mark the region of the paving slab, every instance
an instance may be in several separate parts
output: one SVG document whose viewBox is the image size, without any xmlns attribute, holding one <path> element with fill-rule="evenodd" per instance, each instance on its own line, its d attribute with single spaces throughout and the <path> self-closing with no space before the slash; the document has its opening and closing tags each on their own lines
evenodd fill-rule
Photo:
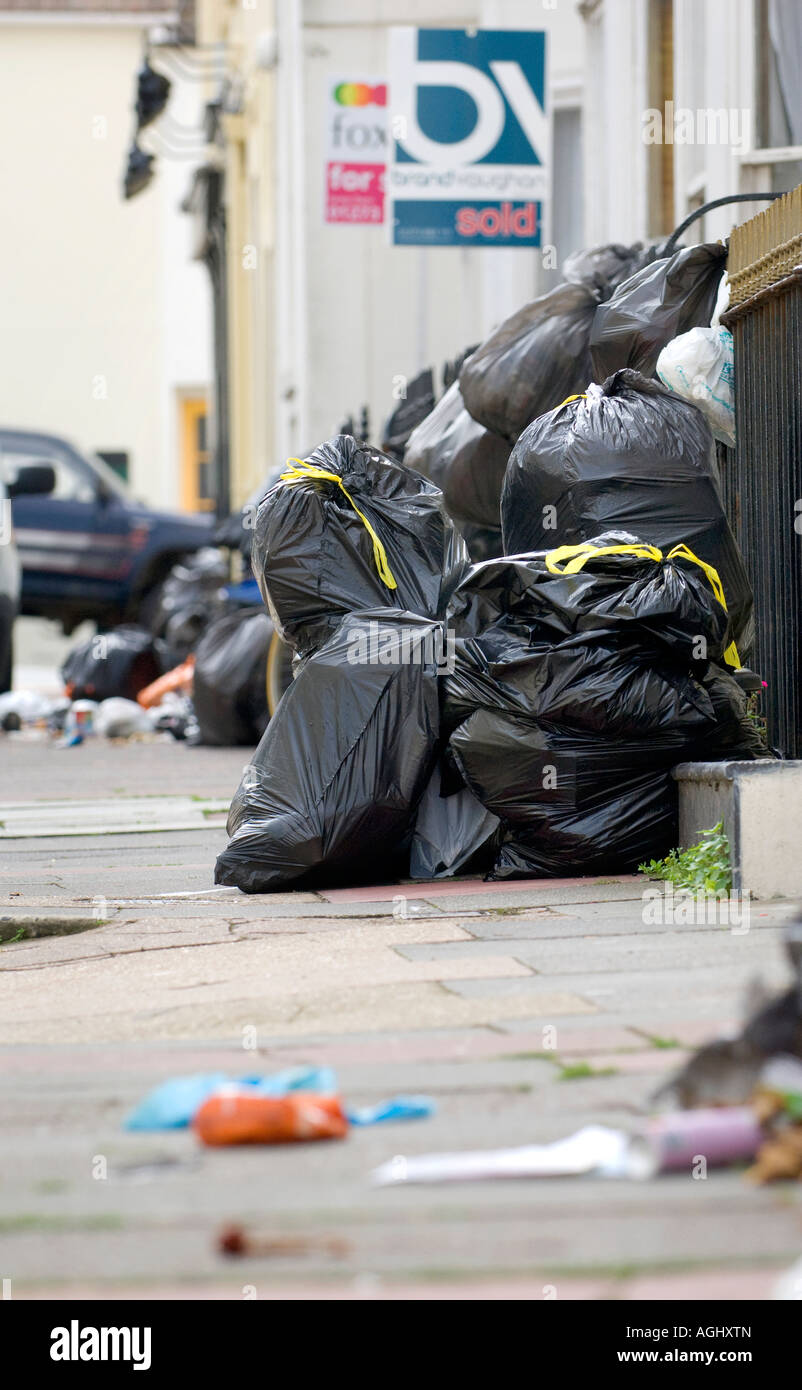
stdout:
<svg viewBox="0 0 802 1390">
<path fill-rule="evenodd" d="M 574 1179 L 375 1188 L 370 1172 L 396 1155 L 550 1142 L 590 1123 L 635 1130 L 649 1112 L 652 1092 L 694 1045 L 732 1025 L 753 975 L 782 986 L 788 980 L 780 934 L 793 906 L 756 903 L 743 937 L 704 923 L 656 929 L 643 921 L 644 881 L 636 876 L 489 884 L 475 880 L 249 896 L 213 886 L 214 859 L 226 840 L 222 827 L 85 835 L 91 802 L 167 797 L 195 808 L 233 792 L 248 750 L 193 750 L 167 744 L 65 750 L 17 741 L 1 749 L 13 759 L 13 787 L 35 801 L 75 801 L 55 830 L 0 844 L 0 915 L 80 919 L 104 902 L 109 921 L 79 934 L 0 944 L 0 1240 L 16 1298 L 84 1290 L 86 1296 L 241 1298 L 251 1284 L 262 1298 L 358 1299 L 539 1298 L 555 1286 L 558 1298 L 764 1298 L 802 1246 L 802 1186 L 752 1189 L 737 1170 L 711 1170 L 704 1183 L 684 1174 L 643 1183 Z M 299 1064 L 334 1066 L 346 1101 L 357 1106 L 410 1090 L 433 1096 L 437 1111 L 427 1120 L 355 1130 L 342 1143 L 209 1151 L 188 1131 L 145 1134 L 124 1130 L 124 1118 L 149 1089 L 170 1077 L 218 1070 L 233 1078 Z M 232 1220 L 279 1242 L 280 1254 L 231 1262 L 218 1252 L 219 1231 Z M 46 806 L 31 819 L 48 829 Z M 146 814 L 166 816 L 166 800 Z"/>
</svg>

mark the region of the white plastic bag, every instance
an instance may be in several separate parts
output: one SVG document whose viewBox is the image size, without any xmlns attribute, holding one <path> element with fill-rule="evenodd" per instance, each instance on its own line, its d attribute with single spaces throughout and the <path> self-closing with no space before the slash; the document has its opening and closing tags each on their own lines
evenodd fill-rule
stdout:
<svg viewBox="0 0 802 1390">
<path fill-rule="evenodd" d="M 155 721 L 152 712 L 143 709 L 136 703 L 121 697 L 109 697 L 97 706 L 94 722 L 94 729 L 97 734 L 110 738 L 125 738 L 138 734 L 152 732 Z"/>
<path fill-rule="evenodd" d="M 697 327 L 675 338 L 661 351 L 656 368 L 659 379 L 677 394 L 697 405 L 707 419 L 716 438 L 732 448 L 735 443 L 734 361 L 732 334 L 720 325 L 720 315 L 729 300 L 729 284 L 723 276 L 710 328 Z"/>
</svg>

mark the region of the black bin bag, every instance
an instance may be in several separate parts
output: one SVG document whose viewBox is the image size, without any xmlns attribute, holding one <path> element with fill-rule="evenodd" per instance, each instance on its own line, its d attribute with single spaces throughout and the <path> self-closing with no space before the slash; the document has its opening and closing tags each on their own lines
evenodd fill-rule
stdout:
<svg viewBox="0 0 802 1390">
<path fill-rule="evenodd" d="M 466 408 L 474 420 L 513 444 L 528 424 L 539 415 L 558 406 L 568 395 L 583 391 L 593 375 L 590 353 L 590 332 L 600 300 L 599 291 L 581 283 L 566 283 L 533 301 L 501 324 L 464 363 L 458 382 Z"/>
<path fill-rule="evenodd" d="M 163 582 L 158 606 L 151 625 L 153 632 L 165 640 L 176 662 L 183 661 L 195 648 L 200 637 L 215 617 L 219 616 L 225 609 L 225 586 L 229 579 L 229 562 L 222 550 L 212 547 L 203 547 L 192 555 L 183 557 L 175 563 Z"/>
<path fill-rule="evenodd" d="M 695 406 L 638 373 L 624 369 L 598 386 L 590 386 L 586 396 L 538 418 L 523 434 L 511 454 L 502 492 L 502 528 L 505 553 L 512 555 L 559 544 L 577 544 L 608 530 L 625 530 L 666 552 L 680 543 L 717 570 L 722 583 L 734 639 L 744 660 L 753 643 L 752 594 L 744 564 L 724 512 L 713 438 L 706 420 Z"/>
<path fill-rule="evenodd" d="M 492 528 L 500 527 L 500 495 L 510 450 L 508 442 L 477 423 L 463 406 L 458 383 L 454 382 L 432 412 L 411 435 L 404 457 L 405 464 L 428 477 L 442 490 L 448 512 L 457 522 Z"/>
<path fill-rule="evenodd" d="M 413 879 L 426 880 L 450 877 L 456 874 L 482 871 L 490 866 L 494 859 L 494 839 L 500 821 L 463 785 L 451 790 L 444 787 L 440 766 L 435 766 L 418 808 L 410 854 L 410 875 Z"/>
<path fill-rule="evenodd" d="M 443 652 L 443 627 L 412 614 L 383 608 L 347 617 L 336 634 L 306 661 L 278 706 L 234 797 L 228 821 L 229 844 L 217 860 L 215 881 L 253 893 L 294 885 L 390 881 L 407 871 L 416 811 L 436 759 L 439 730 L 437 671 Z"/>
<path fill-rule="evenodd" d="M 72 649 L 60 670 L 68 693 L 74 699 L 89 699 L 100 702 L 113 697 L 135 700 L 140 690 L 150 684 L 168 669 L 169 659 L 166 645 L 145 629 L 134 625 L 122 625 L 107 632 L 96 635 Z"/>
<path fill-rule="evenodd" d="M 385 423 L 382 432 L 382 450 L 392 458 L 399 460 L 403 457 L 407 441 L 414 430 L 431 411 L 435 404 L 433 372 L 428 367 L 407 383 L 406 394 L 396 407 Z"/>
<path fill-rule="evenodd" d="M 653 250 L 644 248 L 643 243 L 636 243 L 630 246 L 619 244 L 606 244 L 581 250 L 572 254 L 563 261 L 561 268 L 562 277 L 565 281 L 585 284 L 600 291 L 602 299 L 608 299 L 616 287 L 631 276 L 643 265 L 654 258 Z"/>
<path fill-rule="evenodd" d="M 488 559 L 495 558 L 503 554 L 503 544 L 501 526 L 480 526 L 470 523 L 460 523 L 459 528 L 466 544 L 470 558 L 473 563 L 478 563 Z"/>
<path fill-rule="evenodd" d="M 719 242 L 688 247 L 648 264 L 618 286 L 613 295 L 598 307 L 589 337 L 593 371 L 587 380 L 601 381 L 620 369 L 628 367 L 650 376 L 654 375 L 660 352 L 673 338 L 696 326 L 709 326 L 715 306 L 720 280 L 726 267 L 727 248 Z"/>
<path fill-rule="evenodd" d="M 217 619 L 208 629 L 197 647 L 193 681 L 193 702 L 202 744 L 221 746 L 254 745 L 261 736 L 269 719 L 266 692 L 266 670 L 268 650 L 273 633 L 273 625 L 262 608 L 249 607 L 240 609 Z"/>
<path fill-rule="evenodd" d="M 272 487 L 260 505 L 255 518 L 251 563 L 263 597 L 283 638 L 305 657 L 332 636 L 345 614 L 385 605 L 434 619 L 444 615 L 449 596 L 468 565 L 466 546 L 446 511 L 441 491 L 427 479 L 349 436 L 340 435 L 320 446 L 304 461 L 290 460 L 281 480 Z"/>
<path fill-rule="evenodd" d="M 457 634 L 451 668 L 442 678 L 442 730 L 464 783 L 503 824 L 494 878 L 635 870 L 641 861 L 663 854 L 676 843 L 677 796 L 670 769 L 686 760 L 763 756 L 766 752 L 746 718 L 743 697 L 731 676 L 719 666 L 728 634 L 727 618 L 708 573 L 685 554 L 669 560 L 631 536 L 598 536 L 590 546 L 497 560 L 476 566 L 455 593 L 449 618 Z"/>
<path fill-rule="evenodd" d="M 525 719 L 481 710 L 470 717 L 452 736 L 450 746 L 467 785 L 486 808 L 502 819 L 503 831 L 492 878 L 592 874 L 604 871 L 634 871 L 645 859 L 665 855 L 677 842 L 677 792 L 669 771 L 682 757 L 686 746 L 681 735 L 655 748 L 651 742 L 601 741 L 593 735 L 566 734 Z"/>
</svg>

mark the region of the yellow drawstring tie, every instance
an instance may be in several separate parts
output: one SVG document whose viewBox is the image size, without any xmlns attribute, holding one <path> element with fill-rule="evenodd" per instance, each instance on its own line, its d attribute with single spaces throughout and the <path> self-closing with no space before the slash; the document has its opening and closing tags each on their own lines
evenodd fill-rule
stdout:
<svg viewBox="0 0 802 1390">
<path fill-rule="evenodd" d="M 550 551 L 545 558 L 546 567 L 551 574 L 577 574 L 591 558 L 603 556 L 629 554 L 658 563 L 664 559 L 663 552 L 655 546 L 646 543 L 599 546 L 587 542 L 576 545 L 565 545 Z M 665 560 L 686 559 L 700 567 L 706 575 L 715 597 L 726 613 L 727 607 L 722 583 L 715 567 L 703 561 L 684 544 L 678 544 L 666 555 Z M 735 669 L 739 669 L 741 665 L 735 641 L 724 651 L 724 660 Z M 562 560 L 567 562 L 561 567 Z"/>
<path fill-rule="evenodd" d="M 587 398 L 587 393 L 579 393 L 577 394 L 569 395 L 565 400 L 558 405 L 555 409 L 560 409 L 564 406 L 574 401 Z"/>
<path fill-rule="evenodd" d="M 287 484 L 292 484 L 308 479 L 317 479 L 335 482 L 340 488 L 367 530 L 372 540 L 374 558 L 378 574 L 385 586 L 392 590 L 397 589 L 397 583 L 390 569 L 384 545 L 369 521 L 356 504 L 338 474 L 318 467 L 306 461 L 295 458 L 288 458 L 288 469 L 280 475 L 280 481 Z"/>
</svg>

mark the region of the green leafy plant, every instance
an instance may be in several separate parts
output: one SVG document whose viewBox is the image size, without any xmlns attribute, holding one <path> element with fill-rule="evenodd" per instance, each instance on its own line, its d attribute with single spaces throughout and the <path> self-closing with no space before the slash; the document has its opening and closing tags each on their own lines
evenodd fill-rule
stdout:
<svg viewBox="0 0 802 1390">
<path fill-rule="evenodd" d="M 14 936 L 6 937 L 0 937 L 0 945 L 13 944 L 21 940 L 26 936 L 25 927 L 20 926 Z"/>
<path fill-rule="evenodd" d="M 689 891 L 695 895 L 705 894 L 720 895 L 730 893 L 732 885 L 732 874 L 728 841 L 721 821 L 704 833 L 699 843 L 684 850 L 673 849 L 664 860 L 653 860 L 639 866 L 639 872 L 649 877 L 671 882 L 678 889 Z"/>
</svg>

